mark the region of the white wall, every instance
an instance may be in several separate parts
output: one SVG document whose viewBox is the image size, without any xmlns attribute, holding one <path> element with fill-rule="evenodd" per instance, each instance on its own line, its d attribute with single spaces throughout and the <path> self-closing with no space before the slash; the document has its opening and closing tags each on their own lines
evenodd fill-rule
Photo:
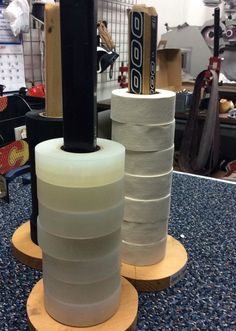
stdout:
<svg viewBox="0 0 236 331">
<path fill-rule="evenodd" d="M 206 7 L 203 2 L 202 0 L 184 0 L 185 8 L 186 8 L 185 13 L 185 20 L 191 25 L 197 25 L 201 26 L 205 21 L 213 19 L 214 8 L 212 7 Z M 222 9 L 222 5 L 218 6 Z"/>
<path fill-rule="evenodd" d="M 214 9 L 205 6 L 202 0 L 142 0 L 138 0 L 138 3 L 145 3 L 148 5 L 153 6 L 157 9 L 158 15 L 158 40 L 160 40 L 161 35 L 166 32 L 165 25 L 166 22 L 170 26 L 175 26 L 180 25 L 186 22 L 190 25 L 194 25 L 201 26 L 208 20 L 213 19 L 212 15 L 214 11 Z"/>
<path fill-rule="evenodd" d="M 156 8 L 158 15 L 158 39 L 159 41 L 162 33 L 166 32 L 165 23 L 168 23 L 169 26 L 176 26 L 183 23 L 184 12 L 183 7 L 184 0 L 148 0 L 146 1 L 138 0 L 139 3 L 145 3 L 148 5 L 153 6 Z"/>
</svg>

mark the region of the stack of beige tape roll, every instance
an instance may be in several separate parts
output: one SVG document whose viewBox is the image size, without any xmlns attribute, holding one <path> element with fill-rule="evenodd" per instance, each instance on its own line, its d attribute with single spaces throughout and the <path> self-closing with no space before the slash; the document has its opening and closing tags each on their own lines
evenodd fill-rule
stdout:
<svg viewBox="0 0 236 331">
<path fill-rule="evenodd" d="M 156 264 L 164 258 L 165 254 L 168 229 L 168 222 L 170 207 L 170 199 L 173 167 L 174 138 L 175 120 L 174 122 L 175 103 L 175 93 L 170 91 L 162 90 L 157 90 L 157 94 L 147 95 L 140 95 L 128 93 L 126 89 L 113 90 L 111 104 L 112 132 L 112 139 L 124 145 L 126 149 L 125 174 L 125 205 L 124 220 L 122 224 L 122 259 L 125 263 L 135 265 L 147 265 Z"/>
<path fill-rule="evenodd" d="M 122 145 L 112 141 L 103 139 L 96 140 L 100 149 L 91 153 L 72 153 L 62 150 L 63 142 L 62 138 L 45 141 L 37 145 L 35 150 L 38 197 L 39 203 L 38 236 L 39 244 L 43 252 L 43 275 L 45 302 L 45 307 L 48 313 L 56 320 L 63 324 L 81 327 L 95 325 L 103 322 L 110 318 L 119 308 L 121 282 L 120 275 L 120 237 L 124 208 L 124 168 L 125 150 Z"/>
</svg>

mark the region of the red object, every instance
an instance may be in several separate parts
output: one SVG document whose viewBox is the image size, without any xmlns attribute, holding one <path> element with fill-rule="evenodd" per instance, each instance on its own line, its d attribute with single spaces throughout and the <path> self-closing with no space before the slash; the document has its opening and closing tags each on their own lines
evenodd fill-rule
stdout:
<svg viewBox="0 0 236 331">
<path fill-rule="evenodd" d="M 209 58 L 209 63 L 207 71 L 206 69 L 205 77 L 205 81 L 203 83 L 203 87 L 207 88 L 206 89 L 211 87 L 212 83 L 212 77 L 211 70 L 215 71 L 219 77 L 221 65 L 222 59 L 218 57 L 214 56 Z"/>
<path fill-rule="evenodd" d="M 0 96 L 0 112 L 2 112 L 7 108 L 8 102 L 8 97 L 6 96 Z"/>
<path fill-rule="evenodd" d="M 126 73 L 128 73 L 128 66 L 126 66 L 122 65 L 119 69 L 119 70 L 121 74 L 121 75 L 118 76 L 118 82 L 120 83 L 120 87 L 123 88 L 129 87 L 128 86 L 127 76 Z"/>
<path fill-rule="evenodd" d="M 229 177 L 233 172 L 236 172 L 236 160 L 229 162 L 226 167 L 227 172 L 225 176 L 225 177 Z"/>
<path fill-rule="evenodd" d="M 221 65 L 221 58 L 213 56 L 214 57 L 210 57 L 209 62 L 208 70 L 212 70 L 216 71 L 216 72 L 218 75 L 219 76 Z"/>
<path fill-rule="evenodd" d="M 221 58 L 213 56 L 214 57 L 210 57 L 209 60 L 208 70 L 205 75 L 206 79 L 209 79 L 211 76 L 210 70 L 214 70 L 218 75 L 219 77 L 221 65 Z"/>
<path fill-rule="evenodd" d="M 28 93 L 26 93 L 30 96 L 39 97 L 45 97 L 45 86 L 42 84 L 38 85 L 32 87 L 28 89 Z"/>
<path fill-rule="evenodd" d="M 29 157 L 28 145 L 26 141 L 22 140 L 19 140 L 0 148 L 0 174 L 5 174 L 11 170 L 15 169 L 23 165 L 28 161 Z"/>
</svg>

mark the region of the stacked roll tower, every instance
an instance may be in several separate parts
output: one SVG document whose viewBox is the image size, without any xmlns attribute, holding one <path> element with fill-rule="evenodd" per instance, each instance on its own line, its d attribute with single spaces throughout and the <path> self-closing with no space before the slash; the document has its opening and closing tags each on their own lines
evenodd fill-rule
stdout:
<svg viewBox="0 0 236 331">
<path fill-rule="evenodd" d="M 129 85 L 128 89 L 113 90 L 111 104 L 112 132 L 112 139 L 124 145 L 126 149 L 125 174 L 125 205 L 124 220 L 122 224 L 122 274 L 128 278 L 141 290 L 152 290 L 161 289 L 171 284 L 167 282 L 160 286 L 160 279 L 169 278 L 179 272 L 186 264 L 186 252 L 180 244 L 181 253 L 181 261 L 177 268 L 170 266 L 171 262 L 168 233 L 168 222 L 170 210 L 173 163 L 175 123 L 174 119 L 175 107 L 175 93 L 171 91 L 156 89 L 156 62 L 157 22 L 158 18 L 155 8 L 144 5 L 135 5 L 129 15 Z M 166 274 L 158 271 L 166 265 Z M 153 282 L 154 286 L 146 286 L 149 281 Z M 173 253 L 178 255 L 178 249 Z"/>
<path fill-rule="evenodd" d="M 45 65 L 46 69 L 45 76 L 45 92 L 46 96 L 45 101 L 46 105 L 45 110 L 31 110 L 26 115 L 27 140 L 29 145 L 29 153 L 31 177 L 32 214 L 29 221 L 22 224 L 15 232 L 12 238 L 12 247 L 14 256 L 23 263 L 33 268 L 42 269 L 42 252 L 38 245 L 37 230 L 38 208 L 37 183 L 35 165 L 35 146 L 40 143 L 49 139 L 61 137 L 63 133 L 62 102 L 61 77 L 61 63 L 60 40 L 59 9 L 59 3 L 55 4 L 47 4 L 44 17 L 45 19 L 44 29 L 45 37 Z"/>
<path fill-rule="evenodd" d="M 47 4 L 44 17 L 45 17 L 45 22 L 44 26 L 45 34 L 45 64 L 46 70 L 45 74 L 46 86 L 45 90 L 46 94 L 45 103 L 46 103 L 45 112 L 39 111 L 28 112 L 26 115 L 27 135 L 29 143 L 30 154 L 31 176 L 32 209 L 32 211 L 30 222 L 30 235 L 33 243 L 38 245 L 37 228 L 38 209 L 37 186 L 37 182 L 35 170 L 35 146 L 40 143 L 49 139 L 61 137 L 63 133 L 62 116 L 62 99 L 60 82 L 61 84 L 61 67 L 60 44 L 60 26 L 58 25 L 59 19 L 59 4 Z"/>
<path fill-rule="evenodd" d="M 107 325 L 121 309 L 123 284 L 130 289 L 128 296 L 133 298 L 132 316 L 128 318 L 129 327 L 134 323 L 137 312 L 137 297 L 135 289 L 124 279 L 121 284 L 120 269 L 120 236 L 124 205 L 124 165 L 125 151 L 124 146 L 116 142 L 103 139 L 97 139 L 96 134 L 97 113 L 96 108 L 96 36 L 97 6 L 96 1 L 68 0 L 60 0 L 62 74 L 64 138 L 53 139 L 38 144 L 35 149 L 38 200 L 39 204 L 38 231 L 38 240 L 43 253 L 43 265 L 44 313 L 42 318 L 49 323 L 41 330 L 60 330 L 61 324 L 77 327 L 87 327 L 100 324 L 99 330 L 116 329 Z M 43 285 L 37 284 L 28 300 L 28 313 L 30 322 L 37 330 L 38 317 L 34 315 L 34 305 L 40 304 L 34 300 L 35 292 Z M 130 329 L 126 326 L 120 330 Z"/>
</svg>

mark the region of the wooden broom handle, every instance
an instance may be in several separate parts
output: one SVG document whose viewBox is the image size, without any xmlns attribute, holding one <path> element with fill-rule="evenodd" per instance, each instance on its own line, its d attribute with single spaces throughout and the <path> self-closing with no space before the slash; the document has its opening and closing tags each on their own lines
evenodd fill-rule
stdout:
<svg viewBox="0 0 236 331">
<path fill-rule="evenodd" d="M 61 63 L 61 58 L 60 35 L 60 15 L 59 2 L 54 4 L 46 4 L 45 9 L 45 63 L 46 71 L 45 75 L 46 83 L 46 117 L 62 117 L 62 96 Z"/>
</svg>

